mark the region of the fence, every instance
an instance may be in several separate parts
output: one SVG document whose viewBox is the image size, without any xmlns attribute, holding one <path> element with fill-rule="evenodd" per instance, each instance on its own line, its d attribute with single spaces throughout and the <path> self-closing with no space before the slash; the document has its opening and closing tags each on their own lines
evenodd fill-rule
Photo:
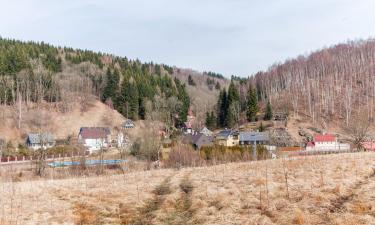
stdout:
<svg viewBox="0 0 375 225">
<path fill-rule="evenodd" d="M 37 157 L 33 156 L 5 156 L 1 157 L 0 158 L 0 164 L 9 163 L 16 163 L 29 162 L 37 159 Z M 68 158 L 78 157 L 85 156 L 89 155 L 89 152 L 87 150 L 84 154 L 77 152 L 79 153 L 75 153 L 55 154 L 47 154 L 45 158 L 46 161 L 55 160 L 61 159 Z"/>
<path fill-rule="evenodd" d="M 300 156 L 317 155 L 334 154 L 345 153 L 349 153 L 358 152 L 354 150 L 324 150 L 326 151 L 310 150 L 312 151 L 300 150 L 302 151 L 285 152 L 282 153 L 289 155 L 287 156 Z"/>
</svg>

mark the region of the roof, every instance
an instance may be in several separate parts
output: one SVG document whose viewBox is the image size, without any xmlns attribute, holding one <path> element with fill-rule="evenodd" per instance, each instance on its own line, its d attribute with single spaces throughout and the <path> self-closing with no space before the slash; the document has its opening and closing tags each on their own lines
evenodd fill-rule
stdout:
<svg viewBox="0 0 375 225">
<path fill-rule="evenodd" d="M 239 140 L 242 141 L 269 141 L 269 138 L 268 133 L 264 132 L 240 132 L 240 135 Z"/>
<path fill-rule="evenodd" d="M 304 149 L 300 147 L 294 147 L 296 146 L 292 147 L 281 147 L 277 149 L 280 151 L 284 151 L 282 152 L 286 151 L 284 152 L 291 151 L 301 151 Z"/>
<path fill-rule="evenodd" d="M 232 136 L 234 132 L 231 130 L 228 129 L 220 131 L 217 135 L 217 137 L 221 138 L 225 138 L 226 140 L 231 134 Z"/>
<path fill-rule="evenodd" d="M 129 119 L 125 121 L 122 126 L 125 127 L 130 127 L 128 126 L 134 127 L 135 125 L 133 121 Z"/>
<path fill-rule="evenodd" d="M 336 137 L 334 135 L 330 134 L 325 134 L 321 135 L 315 135 L 314 137 L 314 141 L 317 142 L 334 142 L 336 141 Z"/>
<path fill-rule="evenodd" d="M 200 148 L 204 146 L 212 146 L 213 144 L 213 137 L 204 135 L 204 134 L 199 133 L 201 134 L 196 134 L 192 135 L 192 144 L 196 146 L 198 148 Z"/>
<path fill-rule="evenodd" d="M 27 141 L 32 144 L 41 144 L 42 142 L 45 143 L 52 143 L 54 142 L 54 138 L 52 134 L 50 133 L 31 133 L 27 135 Z"/>
<path fill-rule="evenodd" d="M 110 129 L 106 127 L 81 127 L 79 135 L 84 139 L 93 139 L 106 138 L 109 134 L 110 136 Z"/>
<path fill-rule="evenodd" d="M 214 132 L 210 131 L 207 127 L 204 127 L 200 132 L 200 133 L 205 134 L 211 134 Z"/>
<path fill-rule="evenodd" d="M 308 142 L 306 146 L 309 147 L 314 147 L 315 145 L 315 143 L 313 142 Z"/>
</svg>

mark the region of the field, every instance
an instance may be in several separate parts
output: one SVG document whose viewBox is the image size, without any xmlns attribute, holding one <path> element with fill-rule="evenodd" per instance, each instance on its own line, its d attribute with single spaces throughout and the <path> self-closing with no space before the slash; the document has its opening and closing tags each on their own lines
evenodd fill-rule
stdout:
<svg viewBox="0 0 375 225">
<path fill-rule="evenodd" d="M 119 175 L 80 177 L 59 180 L 47 179 L 17 182 L 1 182 L 0 191 L 0 218 L 1 224 L 202 224 L 361 224 L 375 224 L 375 211 L 374 194 L 375 182 L 374 169 L 375 153 L 351 153 L 345 154 L 306 157 L 287 160 L 282 159 L 241 163 L 231 163 L 207 167 L 186 168 L 178 170 L 166 169 L 143 171 L 127 171 Z M 7 173 L 2 166 L 1 174 Z"/>
</svg>

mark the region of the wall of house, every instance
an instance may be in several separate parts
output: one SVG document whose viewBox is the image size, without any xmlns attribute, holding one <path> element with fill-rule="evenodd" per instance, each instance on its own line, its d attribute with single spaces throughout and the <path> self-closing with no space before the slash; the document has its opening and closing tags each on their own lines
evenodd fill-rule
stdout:
<svg viewBox="0 0 375 225">
<path fill-rule="evenodd" d="M 39 144 L 31 144 L 29 143 L 27 144 L 28 148 L 29 148 L 35 151 L 36 150 L 42 149 L 42 146 Z M 54 147 L 55 144 L 53 143 L 46 143 L 43 147 L 44 150 L 50 148 Z"/>
<path fill-rule="evenodd" d="M 314 148 L 306 147 L 306 150 L 324 151 L 345 151 L 350 150 L 350 145 L 348 144 L 336 142 L 316 142 Z"/>
<path fill-rule="evenodd" d="M 100 150 L 101 147 L 105 147 L 104 148 L 108 147 L 108 141 L 107 143 L 106 139 L 84 139 L 84 145 L 90 152 Z"/>
</svg>

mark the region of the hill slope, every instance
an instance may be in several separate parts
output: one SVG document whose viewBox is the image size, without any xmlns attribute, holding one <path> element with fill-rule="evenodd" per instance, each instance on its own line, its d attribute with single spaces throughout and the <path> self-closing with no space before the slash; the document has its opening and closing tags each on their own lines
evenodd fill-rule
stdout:
<svg viewBox="0 0 375 225">
<path fill-rule="evenodd" d="M 85 115 L 90 115 L 90 112 L 85 112 L 91 107 L 99 111 L 98 115 L 105 114 L 99 103 L 91 104 L 99 100 L 108 106 L 108 113 L 112 107 L 125 117 L 133 119 L 149 119 L 161 121 L 170 126 L 181 123 L 185 121 L 189 108 L 196 113 L 201 124 L 204 119 L 204 109 L 211 109 L 214 105 L 218 91 L 208 83 L 208 79 L 213 83 L 220 83 L 223 87 L 228 82 L 224 79 L 210 76 L 194 71 L 172 67 L 163 64 L 143 63 L 138 60 L 132 60 L 122 57 L 85 50 L 57 47 L 52 46 L 44 43 L 26 42 L 4 39 L 0 39 L 0 103 L 4 108 L 3 122 L 0 129 L 5 130 L 11 128 L 12 132 L 6 133 L 0 133 L 1 137 L 20 139 L 25 133 L 40 130 L 49 130 L 56 131 L 59 136 L 67 136 L 72 131 L 65 126 L 71 125 L 76 131 L 76 123 L 70 121 L 84 120 Z M 46 121 L 33 124 L 30 112 L 36 114 L 51 110 L 51 118 L 54 122 Z M 91 124 L 104 124 L 94 117 Z M 82 114 L 82 118 L 75 116 L 78 107 Z M 195 85 L 189 85 L 188 78 L 189 74 Z M 60 123 L 58 118 L 66 119 L 68 123 Z M 206 101 L 201 101 L 203 96 Z M 59 124 L 67 124 L 60 127 Z"/>
<path fill-rule="evenodd" d="M 354 122 L 354 119 L 360 114 L 362 118 L 369 118 L 372 124 L 374 122 L 375 92 L 375 77 L 373 76 L 375 71 L 375 40 L 361 41 L 349 42 L 345 44 L 340 44 L 314 52 L 307 56 L 300 56 L 297 58 L 288 60 L 284 63 L 275 65 L 271 67 L 265 72 L 259 72 L 249 80 L 254 83 L 260 91 L 261 98 L 265 99 L 268 95 L 276 111 L 289 111 L 291 115 L 296 117 L 301 116 L 301 119 L 310 121 L 314 127 L 315 126 L 328 130 L 331 128 L 335 129 L 343 125 L 347 126 Z"/>
</svg>

